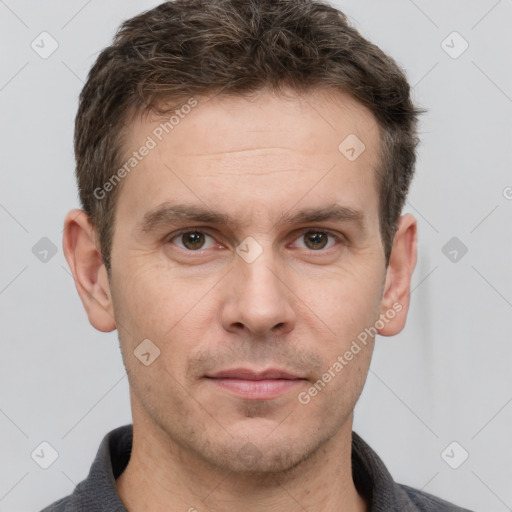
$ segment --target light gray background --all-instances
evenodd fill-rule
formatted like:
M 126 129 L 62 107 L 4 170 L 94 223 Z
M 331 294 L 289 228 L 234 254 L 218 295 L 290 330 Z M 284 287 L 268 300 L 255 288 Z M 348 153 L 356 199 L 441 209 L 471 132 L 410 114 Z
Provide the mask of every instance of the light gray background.
M 337 3 L 363 34 L 395 58 L 406 71 L 420 105 L 430 110 L 421 121 L 422 142 L 416 176 L 405 211 L 413 213 L 419 221 L 419 260 L 413 277 L 410 315 L 406 329 L 394 338 L 379 337 L 367 384 L 356 410 L 355 430 L 380 454 L 395 479 L 480 512 L 500 512 L 512 509 L 512 342 L 509 330 L 512 313 L 512 187 L 512 65 L 512 1 L 351 0 Z M 87 474 L 101 439 L 110 429 L 131 422 L 127 380 L 118 347 L 117 333 L 102 334 L 89 326 L 61 248 L 62 223 L 67 210 L 78 206 L 72 148 L 73 124 L 80 89 L 99 51 L 109 43 L 120 22 L 160 2 L 115 0 L 0 1 L 0 30 L 2 65 L 0 70 L 1 154 L 0 222 L 2 235 L 0 277 L 1 339 L 0 378 L 0 512 L 34 511 L 69 493 Z M 36 465 L 30 454 L 45 440 L 58 451 L 58 459 L 46 470 Z M 49 32 L 60 46 L 48 59 L 42 59 L 30 46 L 43 30 Z M 454 440 L 470 454 L 458 469 L 451 469 L 440 454 Z M 455 30 L 469 43 L 469 48 L 456 59 L 447 54 L 441 43 Z M 44 264 L 31 250 L 42 237 L 50 238 L 58 252 Z M 454 235 L 469 249 L 454 263 L 441 250 Z M 451 37 L 447 41 L 452 53 L 461 49 L 462 40 Z M 451 463 L 461 461 L 459 448 L 449 454 Z

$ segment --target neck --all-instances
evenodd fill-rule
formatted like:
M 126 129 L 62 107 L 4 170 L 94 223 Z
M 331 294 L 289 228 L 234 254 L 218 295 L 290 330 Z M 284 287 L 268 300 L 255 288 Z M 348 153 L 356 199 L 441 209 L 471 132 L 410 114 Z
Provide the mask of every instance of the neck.
M 367 512 L 367 504 L 354 485 L 351 466 L 351 448 L 352 416 L 337 434 L 321 447 L 310 457 L 288 471 L 279 473 L 235 473 L 210 464 L 188 449 L 173 442 L 157 427 L 143 423 L 133 424 L 133 444 L 129 465 L 116 481 L 117 491 L 126 508 L 131 512 L 164 510 L 170 512 L 186 511 L 193 512 L 198 511 L 225 512 L 235 510 L 290 512 L 309 510 L 322 510 L 326 512 Z

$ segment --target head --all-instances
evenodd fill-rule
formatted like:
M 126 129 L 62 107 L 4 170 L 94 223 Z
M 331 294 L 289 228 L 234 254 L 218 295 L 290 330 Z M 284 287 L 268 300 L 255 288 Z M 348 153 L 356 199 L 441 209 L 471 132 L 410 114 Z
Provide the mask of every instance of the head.
M 368 372 L 376 332 L 392 336 L 403 328 L 409 303 L 409 281 L 416 262 L 416 224 L 413 216 L 401 214 L 414 171 L 418 109 L 413 105 L 407 80 L 397 64 L 350 26 L 342 13 L 324 3 L 311 1 L 182 0 L 167 2 L 124 23 L 110 46 L 100 53 L 82 90 L 75 128 L 76 168 L 82 211 L 71 211 L 66 220 L 64 249 L 91 324 L 101 331 L 118 330 L 124 363 L 129 377 L 134 421 L 155 426 L 170 440 L 209 462 L 240 471 L 279 471 L 298 464 L 348 425 Z M 281 369 L 301 379 L 272 399 L 259 400 L 233 393 L 212 378 L 216 373 L 235 368 Z M 236 456 L 253 446 L 259 455 L 250 468 Z

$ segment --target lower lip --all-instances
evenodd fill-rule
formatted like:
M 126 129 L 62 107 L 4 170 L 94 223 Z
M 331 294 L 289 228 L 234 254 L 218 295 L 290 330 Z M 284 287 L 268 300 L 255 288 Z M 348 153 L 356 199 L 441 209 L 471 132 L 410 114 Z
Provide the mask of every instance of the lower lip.
M 295 388 L 306 381 L 303 379 L 275 379 L 253 380 L 230 378 L 207 378 L 213 383 L 245 399 L 264 400 L 275 398 Z

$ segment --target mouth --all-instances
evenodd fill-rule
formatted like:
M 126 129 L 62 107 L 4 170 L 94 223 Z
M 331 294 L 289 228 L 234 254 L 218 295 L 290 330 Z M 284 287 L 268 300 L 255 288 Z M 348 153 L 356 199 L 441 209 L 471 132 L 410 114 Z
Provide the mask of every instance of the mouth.
M 262 371 L 257 371 L 245 368 L 237 368 L 233 369 L 225 370 L 213 374 L 205 375 L 205 379 L 212 384 L 222 390 L 241 398 L 255 400 L 268 400 L 279 397 L 285 393 L 297 388 L 307 382 L 306 378 L 277 368 L 269 369 Z

